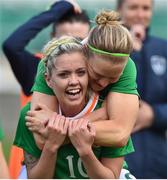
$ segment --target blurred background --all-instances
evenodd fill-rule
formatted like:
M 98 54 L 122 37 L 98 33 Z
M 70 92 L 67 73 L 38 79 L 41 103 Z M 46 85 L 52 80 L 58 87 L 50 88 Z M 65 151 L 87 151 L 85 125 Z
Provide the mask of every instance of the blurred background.
M 0 51 L 0 119 L 5 132 L 5 137 L 3 141 L 6 156 L 8 159 L 9 149 L 13 141 L 17 124 L 19 113 L 20 106 L 19 97 L 19 90 L 20 88 L 18 82 L 17 82 L 3 53 L 1 48 Z M 19 26 L 25 22 L 30 18 L 36 14 L 46 9 L 49 5 L 56 1 L 50 0 L 0 0 L 0 43 L 2 46 L 2 42 Z M 153 17 L 151 25 L 151 34 L 167 39 L 167 19 L 166 21 L 167 15 L 167 0 L 155 0 L 154 8 Z M 77 0 L 81 7 L 87 11 L 92 21 L 93 21 L 96 14 L 100 9 L 115 9 L 115 4 L 116 0 Z M 32 41 L 28 47 L 30 51 L 35 53 L 40 51 L 38 50 L 43 48 L 41 47 L 50 39 L 49 35 L 50 27 L 49 27 L 38 35 L 37 38 Z

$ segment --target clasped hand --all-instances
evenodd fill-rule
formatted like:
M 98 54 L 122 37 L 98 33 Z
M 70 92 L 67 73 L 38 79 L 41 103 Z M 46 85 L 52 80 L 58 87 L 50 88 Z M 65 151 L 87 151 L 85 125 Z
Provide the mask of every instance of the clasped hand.
M 39 110 L 32 111 L 28 111 L 27 113 L 26 120 L 26 124 L 29 130 L 40 135 L 43 139 L 44 137 L 46 142 L 53 146 L 57 149 L 64 143 L 66 137 L 70 137 L 69 138 L 71 142 L 78 152 L 80 154 L 84 154 L 87 150 L 91 148 L 94 141 L 95 133 L 95 129 L 92 124 L 90 124 L 88 120 L 84 118 L 74 120 L 70 120 L 70 119 L 56 113 L 47 108 L 45 105 L 39 105 Z

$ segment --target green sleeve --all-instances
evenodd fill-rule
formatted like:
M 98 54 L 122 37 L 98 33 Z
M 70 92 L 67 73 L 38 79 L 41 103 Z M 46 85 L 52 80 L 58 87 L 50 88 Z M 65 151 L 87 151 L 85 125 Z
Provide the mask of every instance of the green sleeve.
M 115 92 L 129 94 L 133 94 L 139 96 L 137 89 L 136 78 L 137 74 L 136 67 L 132 59 L 129 58 L 129 59 L 124 69 L 123 73 L 120 78 L 116 83 L 112 84 L 111 84 L 101 92 L 101 96 L 105 97 L 109 92 Z
M 127 145 L 124 146 L 119 148 L 115 147 L 102 147 L 101 156 L 102 157 L 110 158 L 114 158 L 124 156 L 133 152 L 134 152 L 134 149 L 133 144 L 131 138 L 129 138 Z
M 39 158 L 41 153 L 41 152 L 38 148 L 36 144 L 32 133 L 28 129 L 26 125 L 25 124 L 25 117 L 28 110 L 30 110 L 30 103 L 27 104 L 27 105 L 23 107 L 20 113 L 19 121 L 18 124 L 15 137 L 14 141 L 14 145 L 15 145 L 22 148 L 23 150 L 32 155 L 35 157 Z
M 134 148 L 133 145 L 132 140 L 130 137 L 126 145 L 122 147 L 118 148 L 119 147 L 106 147 L 102 146 L 101 157 L 112 158 L 123 156 L 128 154 L 134 152 Z M 102 101 L 99 100 L 96 106 L 95 110 L 100 108 L 102 104 Z
M 54 95 L 54 93 L 51 88 L 47 85 L 44 74 L 45 74 L 45 66 L 43 60 L 41 60 L 38 66 L 37 73 L 35 80 L 35 82 L 31 90 L 32 92 L 36 91 L 42 93 L 50 95 Z
M 115 158 L 127 155 L 128 154 L 133 153 L 135 151 L 133 145 L 131 138 L 130 137 L 126 146 L 120 148 L 112 147 L 103 147 L 102 146 L 101 157 L 106 158 Z M 128 169 L 128 165 L 127 165 L 126 161 L 124 161 L 123 166 L 124 169 Z

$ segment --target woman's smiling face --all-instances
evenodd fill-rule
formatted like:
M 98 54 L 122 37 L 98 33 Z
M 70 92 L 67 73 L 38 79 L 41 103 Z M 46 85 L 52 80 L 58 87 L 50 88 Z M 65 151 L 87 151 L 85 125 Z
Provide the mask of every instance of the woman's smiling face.
M 78 106 L 78 108 L 84 104 L 85 104 L 86 95 L 88 83 L 88 76 L 87 71 L 86 60 L 84 56 L 81 52 L 73 52 L 69 53 L 66 53 L 59 56 L 58 56 L 54 62 L 54 67 L 52 71 L 52 74 L 50 78 L 47 78 L 48 85 L 53 89 L 54 93 L 55 93 L 61 107 L 74 107 L 74 108 Z

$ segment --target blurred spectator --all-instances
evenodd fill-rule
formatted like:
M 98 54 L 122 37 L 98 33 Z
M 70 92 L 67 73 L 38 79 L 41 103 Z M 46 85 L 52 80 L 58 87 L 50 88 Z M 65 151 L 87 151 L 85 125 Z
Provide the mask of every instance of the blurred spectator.
M 21 102 L 22 106 L 26 104 L 31 98 L 31 88 L 34 82 L 34 79 L 36 74 L 37 68 L 39 61 L 43 56 L 39 53 L 35 54 L 35 55 L 25 49 L 31 40 L 40 32 L 51 24 L 53 24 L 53 30 L 52 28 L 51 38 L 55 37 L 59 37 L 63 35 L 71 35 L 76 37 L 80 39 L 84 39 L 88 34 L 90 27 L 89 19 L 86 13 L 80 9 L 79 5 L 73 0 L 61 0 L 63 1 L 58 1 L 53 4 L 50 9 L 32 18 L 16 30 L 3 44 L 3 50 L 8 59 L 14 74 L 18 81 L 20 85 L 22 90 L 21 97 Z M 23 160 L 23 154 L 22 150 L 17 147 L 13 146 L 11 152 L 10 162 L 9 165 L 10 173 L 12 178 L 17 178 L 20 172 L 21 167 L 21 163 Z
M 3 43 L 3 50 L 8 59 L 15 76 L 20 84 L 24 94 L 27 96 L 31 96 L 31 88 L 34 82 L 34 79 L 39 61 L 41 58 L 41 54 L 38 53 L 34 55 L 26 50 L 26 47 L 31 40 L 40 32 L 51 24 L 53 24 L 53 26 L 51 34 L 51 38 L 55 37 L 59 37 L 63 35 L 71 35 L 83 39 L 88 35 L 89 29 L 89 19 L 86 13 L 81 11 L 77 3 L 73 0 L 63 0 L 55 3 L 50 7 L 50 9 L 36 16 L 35 16 L 20 27 Z
M 1 126 L 0 127 L 0 179 L 5 179 L 9 178 L 9 174 L 7 165 L 5 159 L 3 152 L 2 145 L 2 141 L 1 143 L 3 136 L 3 132 Z
M 153 0 L 117 0 L 117 9 L 121 14 L 124 24 L 128 27 L 132 34 L 134 45 L 134 51 L 131 56 L 135 63 L 137 67 L 138 73 L 137 81 L 138 85 L 138 89 L 141 97 L 140 108 L 138 118 L 136 124 L 134 128 L 134 133 L 132 137 L 136 152 L 129 156 L 128 156 L 127 160 L 129 167 L 130 171 L 138 178 L 156 178 L 158 179 L 163 178 L 167 178 L 167 173 L 166 169 L 167 165 L 167 139 L 165 135 L 167 128 L 167 41 L 159 38 L 155 37 L 149 35 L 149 26 L 152 15 L 153 5 Z

